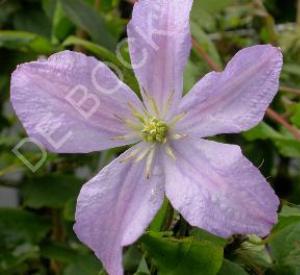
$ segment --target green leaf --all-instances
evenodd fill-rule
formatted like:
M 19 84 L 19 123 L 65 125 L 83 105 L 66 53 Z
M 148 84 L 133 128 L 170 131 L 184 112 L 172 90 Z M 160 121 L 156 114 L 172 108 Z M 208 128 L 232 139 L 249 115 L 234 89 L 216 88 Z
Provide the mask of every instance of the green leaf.
M 76 251 L 62 244 L 56 243 L 47 243 L 41 245 L 41 256 L 45 258 L 49 258 L 50 259 L 59 261 L 63 263 L 71 263 L 77 261 L 78 256 Z
M 239 275 L 247 275 L 248 273 L 238 264 L 230 261 L 226 259 L 224 259 L 222 266 L 219 272 L 218 271 L 218 275 L 232 275 L 230 274 Z
M 126 251 L 123 257 L 123 265 L 126 272 L 130 272 L 132 274 L 137 270 L 143 255 L 142 254 L 140 250 L 139 250 L 137 246 L 130 246 Z
M 102 268 L 98 260 L 91 257 L 81 257 L 83 258 L 79 258 L 79 260 L 77 263 L 73 263 L 67 266 L 64 271 L 63 274 L 64 275 L 94 275 L 98 274 L 98 271 Z M 106 274 L 108 273 L 103 273 Z
M 289 217 L 293 216 L 294 217 L 299 216 L 300 218 L 300 206 L 296 205 L 295 205 L 288 203 L 288 205 L 284 204 L 282 208 L 280 214 L 281 217 Z
M 287 157 L 291 157 L 298 158 L 300 157 L 300 142 L 297 140 L 292 139 L 288 138 L 283 138 L 279 139 L 276 139 L 274 140 L 275 144 L 278 148 L 281 154 Z
M 268 139 L 272 140 L 282 155 L 288 157 L 295 157 L 299 158 L 300 156 L 300 143 L 299 141 L 294 139 L 289 133 L 284 132 L 282 133 L 275 130 L 264 122 L 262 122 L 257 126 L 249 131 L 248 131 L 243 134 L 246 139 L 251 141 L 260 139 L 261 140 L 268 140 Z
M 35 243 L 39 242 L 48 232 L 50 230 L 48 221 L 35 214 L 28 212 L 24 210 L 16 209 L 8 209 L 2 208 L 0 211 L 0 245 L 2 241 L 3 242 L 10 246 L 14 244 L 22 243 L 26 242 Z
M 276 231 L 270 236 L 269 243 L 274 261 L 274 268 L 278 274 L 299 274 L 300 270 L 300 220 L 287 226 L 281 227 L 281 229 Z M 286 270 L 287 273 L 280 273 L 277 271 L 281 271 Z
M 88 4 L 81 0 L 60 0 L 63 8 L 66 14 L 74 24 L 81 28 L 91 35 L 92 38 L 98 43 L 111 50 L 115 48 L 116 44 L 116 39 L 109 33 L 104 20 L 100 14 L 96 11 Z
M 57 4 L 57 2 L 60 0 L 42 0 L 42 7 L 44 11 L 50 20 L 52 20 L 53 16 L 54 16 Z
M 82 185 L 80 180 L 73 176 L 54 174 L 48 176 L 40 177 L 33 178 L 23 184 L 21 190 L 22 194 L 24 198 L 24 205 L 34 208 L 50 207 L 57 208 L 63 207 L 67 202 L 77 196 Z
M 202 229 L 196 228 L 190 232 L 191 236 L 195 237 L 196 239 L 201 241 L 204 240 L 209 241 L 219 246 L 224 247 L 226 246 L 227 240 L 212 234 Z
M 51 23 L 49 19 L 43 11 L 42 9 L 36 9 L 32 7 L 25 12 L 21 11 L 15 14 L 13 19 L 15 28 L 17 30 L 24 31 L 37 34 L 42 36 L 46 38 L 50 38 L 51 32 Z
M 298 216 L 279 216 L 279 221 L 273 229 L 272 232 L 272 234 L 274 234 L 284 229 L 285 228 L 298 222 L 300 222 L 300 217 Z M 272 238 L 272 235 L 269 237 Z
M 210 31 L 215 31 L 216 29 L 216 23 L 212 14 L 205 10 L 201 8 L 198 4 L 201 1 L 194 1 L 194 4 L 191 13 L 191 22 L 193 22 L 204 29 Z
M 114 53 L 107 49 L 103 47 L 89 41 L 75 37 L 76 36 L 70 36 L 63 42 L 63 46 L 65 47 L 74 45 L 78 45 L 83 47 L 87 50 L 92 53 L 103 61 L 108 63 L 108 66 L 113 65 L 111 69 L 115 70 L 114 69 L 114 65 L 115 66 L 120 69 L 123 77 L 123 81 L 129 86 L 136 92 L 138 93 L 139 91 L 139 86 L 132 70 L 127 68 L 122 64 Z
M 138 268 L 136 272 L 136 273 L 133 274 L 135 275 L 151 275 L 150 271 L 147 264 L 145 257 L 143 257 L 139 264 Z
M 211 40 L 207 34 L 202 30 L 203 29 L 193 22 L 191 22 L 191 31 L 193 36 L 199 44 L 216 64 L 220 65 L 221 68 L 222 66 L 221 58 L 215 45 Z M 202 59 L 202 56 L 199 57 Z
M 63 275 L 93 275 L 97 274 L 102 267 L 98 259 L 93 255 L 89 253 L 83 253 L 80 251 L 75 250 L 69 247 L 62 244 L 54 243 L 50 243 L 41 245 L 41 253 L 42 257 L 61 262 L 67 265 L 66 269 L 64 271 Z
M 55 44 L 56 43 L 66 38 L 72 30 L 73 28 L 73 24 L 65 14 L 60 1 L 55 1 L 57 2 L 55 8 L 52 21 L 52 34 L 51 32 L 52 40 Z
M 87 50 L 94 54 L 99 58 L 104 61 L 108 61 L 118 66 L 122 66 L 117 57 L 116 57 L 114 53 L 104 47 L 101 46 L 86 40 L 79 38 L 75 36 L 70 36 L 63 42 L 63 46 L 66 47 L 72 46 L 76 45 L 84 47 Z
M 202 27 L 207 30 L 212 31 L 216 31 L 216 21 L 215 19 L 216 15 L 222 11 L 228 6 L 234 2 L 234 0 L 212 0 L 208 1 L 194 1 L 194 2 L 191 14 L 191 21 Z
M 141 240 L 147 252 L 154 260 L 161 274 L 166 275 L 180 275 L 184 274 L 195 275 L 210 275 L 217 274 L 222 264 L 223 256 L 223 248 L 208 241 L 200 241 L 193 238 L 187 238 L 179 240 L 171 238 L 161 238 L 157 232 L 156 234 L 152 232 L 143 236 Z
M 290 63 L 288 64 L 286 63 L 283 67 L 283 72 L 286 73 L 295 75 L 300 76 L 300 65 L 298 64 L 294 64 Z
M 279 214 L 279 221 L 273 229 L 272 232 L 272 234 L 274 234 L 278 232 L 284 228 L 298 222 L 300 222 L 300 212 L 299 208 L 296 207 L 292 207 L 285 205 L 282 208 L 280 213 Z M 272 238 L 272 235 L 269 237 Z
M 264 122 L 262 122 L 255 127 L 248 131 L 243 134 L 247 140 L 251 141 L 259 139 L 263 140 L 270 139 L 282 138 L 281 134 L 279 133 L 270 126 Z
M 150 225 L 149 228 L 150 231 L 160 231 L 163 227 L 165 221 L 171 219 L 172 219 L 173 210 L 171 206 L 169 201 L 165 198 L 163 204 L 153 220 Z
M 212 0 L 208 1 L 195 1 L 193 8 L 198 9 L 204 10 L 210 13 L 215 13 L 223 11 L 224 9 L 234 3 L 235 0 L 225 0 L 219 1 L 221 0 Z
M 75 214 L 77 199 L 75 198 L 71 198 L 73 199 L 68 200 L 65 204 L 63 211 L 63 215 L 65 220 L 73 222 L 74 220 L 75 222 Z
M 294 105 L 294 112 L 292 116 L 291 115 L 291 120 L 294 125 L 300 128 L 300 105 L 298 102 L 298 105 L 297 103 L 295 107 Z
M 66 38 L 72 31 L 74 27 L 73 23 L 67 17 L 63 9 L 60 1 L 58 0 L 43 0 L 43 5 L 52 23 L 51 35 L 52 43 L 54 44 L 58 44 L 61 40 L 66 39 Z
M 0 47 L 5 47 L 11 49 L 27 51 L 34 51 L 35 53 L 46 54 L 50 54 L 53 50 L 53 49 L 50 43 L 47 39 L 40 36 L 36 34 L 27 32 L 19 31 L 7 31 L 1 30 L 0 33 Z
M 0 14 L 0 27 L 1 29 L 1 24 L 10 19 L 14 13 L 18 11 L 20 8 L 20 4 L 19 2 L 10 0 L 11 1 L 4 1 L 0 2 L 1 3 Z
M 27 260 L 32 259 L 37 259 L 39 255 L 39 248 L 37 245 L 33 245 L 28 243 L 24 243 L 17 246 L 12 250 L 10 251 L 3 249 L 0 252 L 0 270 L 1 274 L 13 274 L 11 270 L 20 270 L 19 268 L 21 264 Z

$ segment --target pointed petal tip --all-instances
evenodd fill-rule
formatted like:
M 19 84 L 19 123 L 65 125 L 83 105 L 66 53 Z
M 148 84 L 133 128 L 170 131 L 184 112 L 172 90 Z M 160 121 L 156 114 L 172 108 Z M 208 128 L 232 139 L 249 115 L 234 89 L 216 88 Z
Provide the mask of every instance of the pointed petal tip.
M 205 137 L 212 136 L 223 133 L 238 133 L 249 129 L 261 122 L 268 107 L 278 92 L 280 75 L 283 63 L 283 55 L 281 50 L 277 47 L 268 44 L 266 45 L 257 45 L 242 49 L 236 53 L 226 66 L 223 72 L 211 72 L 201 79 L 183 99 L 179 108 L 180 113 L 181 112 L 189 109 L 189 113 L 184 120 L 178 123 L 177 127 L 178 131 L 184 131 L 188 133 L 196 134 L 200 137 Z
M 76 52 L 68 51 L 63 51 L 52 55 L 48 59 L 24 63 L 16 67 L 11 78 L 11 88 L 10 97 L 13 108 L 29 136 L 37 140 L 50 151 L 58 153 L 87 153 L 135 143 L 138 139 L 132 136 L 133 132 L 120 121 L 113 116 L 115 112 L 126 118 L 132 118 L 131 111 L 127 105 L 128 99 L 138 109 L 143 105 L 133 91 L 118 79 L 115 73 L 107 66 L 93 57 Z M 113 140 L 114 136 L 122 136 L 132 137 L 125 140 Z M 110 86 L 115 87 L 112 93 L 103 93 L 101 88 L 108 90 Z
M 116 275 L 123 274 L 122 263 L 122 248 L 133 243 L 141 236 L 145 229 L 150 223 L 163 202 L 164 191 L 163 186 L 163 177 L 153 175 L 147 182 L 144 176 L 145 166 L 145 158 L 136 164 L 134 161 L 120 162 L 120 159 L 125 159 L 132 154 L 132 151 L 138 148 L 144 149 L 145 144 L 137 144 L 107 166 L 97 175 L 82 187 L 77 201 L 74 230 L 79 239 L 93 250 L 98 258 L 102 261 L 109 274 Z
M 189 27 L 189 16 L 193 0 L 140 0 L 135 5 L 133 11 L 132 18 L 127 27 L 129 49 L 133 68 L 141 86 L 143 86 L 148 94 L 155 99 L 160 110 L 164 113 L 165 108 L 171 109 L 182 96 L 183 80 L 183 74 L 185 66 L 187 62 L 191 47 L 191 37 Z M 148 96 L 143 95 L 145 103 L 151 112 L 153 112 Z
M 228 145 L 205 140 L 191 139 L 176 142 L 175 147 L 179 158 L 175 164 L 166 159 L 164 161 L 166 180 L 166 193 L 172 204 L 187 220 L 191 225 L 202 228 L 214 234 L 226 238 L 234 234 L 256 234 L 260 236 L 267 236 L 277 221 L 277 213 L 279 200 L 274 191 L 256 167 L 242 155 L 240 148 L 237 146 Z

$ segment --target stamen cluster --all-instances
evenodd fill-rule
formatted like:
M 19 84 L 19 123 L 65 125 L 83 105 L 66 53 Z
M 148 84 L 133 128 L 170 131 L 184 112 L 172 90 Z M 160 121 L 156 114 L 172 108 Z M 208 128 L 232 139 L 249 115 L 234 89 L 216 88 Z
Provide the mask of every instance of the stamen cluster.
M 161 143 L 165 143 L 168 131 L 168 127 L 166 123 L 154 117 L 149 118 L 145 123 L 144 121 L 144 128 L 142 129 L 142 133 L 143 139 L 147 142 L 155 143 L 156 142 Z

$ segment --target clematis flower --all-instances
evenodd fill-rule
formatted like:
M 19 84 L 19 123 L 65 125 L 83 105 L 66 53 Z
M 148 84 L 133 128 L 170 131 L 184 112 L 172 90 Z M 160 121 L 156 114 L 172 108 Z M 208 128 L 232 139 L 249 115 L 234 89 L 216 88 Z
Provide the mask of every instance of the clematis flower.
M 97 175 L 82 187 L 77 203 L 75 231 L 79 239 L 91 248 L 103 263 L 109 274 L 116 275 L 122 274 L 122 248 L 135 242 L 145 230 L 161 206 L 165 195 L 171 203 L 192 226 L 197 226 L 224 238 L 234 234 L 248 234 L 267 235 L 277 219 L 278 199 L 260 171 L 243 156 L 238 146 L 214 142 L 204 138 L 224 133 L 237 133 L 250 129 L 262 120 L 266 109 L 277 92 L 282 64 L 282 55 L 279 49 L 268 45 L 253 46 L 239 51 L 227 65 L 223 72 L 211 72 L 198 82 L 187 95 L 183 96 L 183 73 L 191 47 L 191 37 L 189 29 L 189 15 L 193 0 L 140 0 L 134 7 L 132 19 L 128 26 L 129 48 L 133 66 L 142 91 L 142 102 L 104 63 L 80 53 L 65 51 L 53 55 L 48 59 L 20 65 L 12 75 L 11 88 L 11 100 L 14 108 L 29 135 L 50 150 L 59 153 L 86 153 L 125 145 L 134 144 L 131 148 L 114 160 Z M 96 97 L 101 104 L 94 108 Z

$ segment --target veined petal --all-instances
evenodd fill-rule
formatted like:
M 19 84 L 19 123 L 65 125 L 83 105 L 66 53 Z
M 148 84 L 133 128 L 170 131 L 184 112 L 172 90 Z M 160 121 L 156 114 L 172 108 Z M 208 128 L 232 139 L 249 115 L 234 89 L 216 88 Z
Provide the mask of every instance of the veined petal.
M 142 144 L 138 144 L 133 147 L 111 163 L 106 167 L 95 177 L 82 187 L 77 203 L 75 231 L 79 239 L 91 248 L 102 262 L 110 275 L 122 275 L 122 247 L 130 244 L 138 239 L 150 222 L 160 207 L 164 197 L 164 178 L 161 167 L 155 158 L 153 165 L 153 172 L 150 178 L 147 178 L 145 174 L 147 163 L 147 158 L 138 160 L 132 157 L 143 153 L 148 145 Z
M 133 11 L 132 19 L 128 25 L 129 48 L 133 67 L 144 92 L 143 98 L 150 111 L 154 112 L 151 100 L 156 102 L 161 113 L 165 113 L 167 108 L 169 108 L 181 97 L 183 86 L 183 73 L 189 54 L 191 46 L 191 37 L 189 27 L 189 16 L 193 0 L 140 0 L 135 3 Z
M 166 181 L 166 194 L 173 205 L 191 225 L 196 226 L 223 237 L 228 237 L 233 234 L 256 234 L 262 236 L 267 235 L 272 227 L 277 222 L 277 216 L 276 212 L 279 204 L 279 201 L 274 192 L 258 169 L 254 166 L 241 154 L 241 149 L 237 146 L 224 144 L 193 138 L 186 138 L 173 144 L 173 149 L 177 159 L 174 161 L 167 157 L 164 162 Z
M 64 153 L 79 153 L 95 151 L 133 143 L 137 141 L 137 137 L 131 132 L 122 119 L 128 118 L 133 120 L 128 103 L 141 110 L 142 105 L 136 95 L 124 84 L 118 78 L 105 64 L 83 54 L 69 51 L 65 51 L 53 55 L 47 59 L 20 65 L 12 75 L 11 86 L 11 101 L 17 114 L 30 137 L 35 138 L 49 150 Z M 114 139 L 121 136 L 126 138 Z
M 235 133 L 246 130 L 253 127 L 261 121 L 268 106 L 270 104 L 278 90 L 279 82 L 279 77 L 282 66 L 282 55 L 280 49 L 267 45 L 260 45 L 247 48 L 238 52 L 227 65 L 225 70 L 221 73 L 213 72 L 208 74 L 196 84 L 189 94 L 183 98 L 179 112 L 187 112 L 185 118 L 176 126 L 181 132 L 191 133 L 200 137 L 205 137 L 223 133 Z

